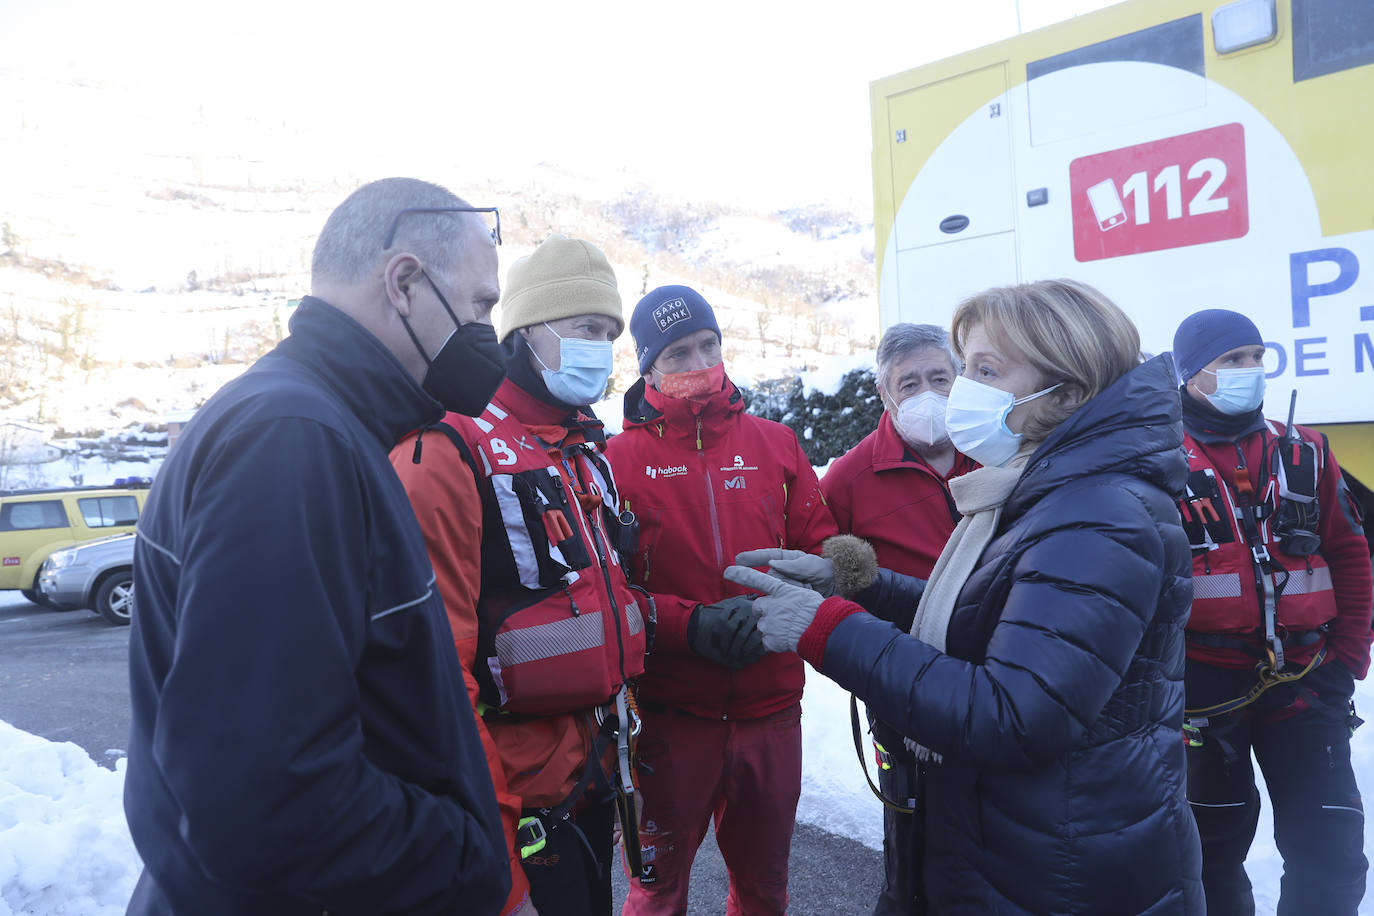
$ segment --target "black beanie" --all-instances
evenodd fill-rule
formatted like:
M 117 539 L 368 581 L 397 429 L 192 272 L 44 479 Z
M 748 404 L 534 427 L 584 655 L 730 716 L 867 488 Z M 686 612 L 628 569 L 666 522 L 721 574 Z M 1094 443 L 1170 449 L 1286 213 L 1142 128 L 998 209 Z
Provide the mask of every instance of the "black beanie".
M 720 340 L 721 334 L 713 309 L 699 293 L 687 286 L 671 285 L 656 288 L 643 297 L 636 305 L 630 320 L 630 330 L 635 345 L 640 373 L 647 372 L 664 348 L 678 339 L 704 329 L 711 329 Z
M 1183 320 L 1174 335 L 1173 354 L 1180 383 L 1185 383 L 1216 358 L 1236 348 L 1251 345 L 1263 345 L 1264 341 L 1257 327 L 1250 318 L 1238 312 L 1222 309 L 1209 309 L 1194 313 Z

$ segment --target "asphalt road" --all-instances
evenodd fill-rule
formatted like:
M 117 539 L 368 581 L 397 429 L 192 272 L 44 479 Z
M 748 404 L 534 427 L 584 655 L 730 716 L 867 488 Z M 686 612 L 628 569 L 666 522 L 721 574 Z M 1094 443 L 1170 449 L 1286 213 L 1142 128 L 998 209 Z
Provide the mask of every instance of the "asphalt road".
M 125 752 L 130 717 L 127 672 L 129 628 L 112 626 L 90 611 L 54 612 L 28 603 L 18 592 L 0 591 L 0 720 L 51 740 L 75 742 L 107 768 Z M 871 912 L 881 875 L 881 853 L 815 827 L 798 824 L 792 845 L 789 890 L 791 915 L 802 916 L 865 916 Z M 722 914 L 728 885 L 724 866 L 712 837 L 708 835 L 693 868 L 689 908 L 691 914 Z M 617 910 L 625 894 L 625 881 L 618 866 L 613 869 Z
M 113 627 L 97 614 L 86 610 L 56 612 L 31 604 L 16 591 L 0 591 L 0 718 L 23 730 L 55 741 L 72 741 L 86 750 L 96 761 L 112 769 L 114 760 L 123 755 L 129 730 L 128 627 Z

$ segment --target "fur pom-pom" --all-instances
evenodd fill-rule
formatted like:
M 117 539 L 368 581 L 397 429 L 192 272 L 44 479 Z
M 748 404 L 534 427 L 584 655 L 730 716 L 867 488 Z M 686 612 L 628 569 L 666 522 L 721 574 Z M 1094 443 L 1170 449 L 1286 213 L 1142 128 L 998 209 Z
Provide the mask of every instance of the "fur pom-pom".
M 876 580 L 879 569 L 874 548 L 866 541 L 853 535 L 841 534 L 826 539 L 823 543 L 823 555 L 832 561 L 834 569 L 834 585 L 836 594 L 846 598 L 850 598 L 867 588 Z

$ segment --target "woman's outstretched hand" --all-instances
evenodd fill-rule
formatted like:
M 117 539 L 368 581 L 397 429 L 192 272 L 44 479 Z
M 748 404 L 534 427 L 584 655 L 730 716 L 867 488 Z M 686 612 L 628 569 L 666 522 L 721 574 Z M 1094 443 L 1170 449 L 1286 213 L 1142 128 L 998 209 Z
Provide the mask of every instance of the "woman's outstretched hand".
M 778 548 L 764 548 L 741 552 L 736 557 L 736 564 L 749 567 L 768 566 L 771 576 L 809 588 L 827 598 L 835 594 L 835 570 L 831 559 L 797 550 Z
M 764 647 L 773 652 L 795 652 L 800 639 L 813 620 L 821 603 L 826 599 L 817 592 L 745 566 L 729 566 L 724 573 L 724 578 L 761 594 L 753 603 L 759 632 L 763 634 Z

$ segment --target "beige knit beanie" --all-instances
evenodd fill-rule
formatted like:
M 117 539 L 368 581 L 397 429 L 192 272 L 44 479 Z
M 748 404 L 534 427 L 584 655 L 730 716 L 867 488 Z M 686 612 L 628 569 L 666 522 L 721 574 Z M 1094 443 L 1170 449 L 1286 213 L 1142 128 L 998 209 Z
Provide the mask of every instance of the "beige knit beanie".
M 617 337 L 624 327 L 621 301 L 614 272 L 602 251 L 588 242 L 555 234 L 544 241 L 529 255 L 516 261 L 509 269 L 501 303 L 500 338 L 503 342 L 516 330 L 556 319 L 588 314 L 599 314 L 613 318 L 617 323 Z

